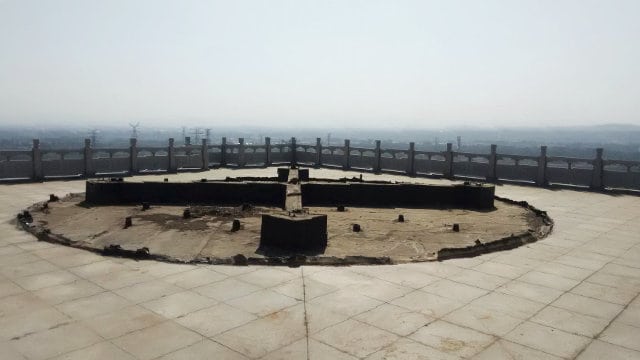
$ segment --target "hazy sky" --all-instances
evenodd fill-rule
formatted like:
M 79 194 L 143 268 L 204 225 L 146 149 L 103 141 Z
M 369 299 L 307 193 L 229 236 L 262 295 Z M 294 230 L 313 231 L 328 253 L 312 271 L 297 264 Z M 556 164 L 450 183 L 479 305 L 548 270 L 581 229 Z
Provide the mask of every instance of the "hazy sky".
M 0 124 L 54 123 L 121 124 L 139 120 L 143 125 L 208 126 L 239 124 L 308 127 L 404 127 L 567 125 L 614 123 L 640 124 L 640 0 L 460 1 L 347 1 L 266 1 L 52 0 L 0 0 Z

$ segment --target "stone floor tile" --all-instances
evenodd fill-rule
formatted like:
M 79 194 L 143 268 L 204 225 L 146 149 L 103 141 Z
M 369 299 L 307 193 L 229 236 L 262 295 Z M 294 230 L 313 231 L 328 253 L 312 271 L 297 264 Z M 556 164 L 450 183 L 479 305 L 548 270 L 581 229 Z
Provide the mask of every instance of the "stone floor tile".
M 323 284 L 337 288 L 343 288 L 357 285 L 370 283 L 372 277 L 364 275 L 355 271 L 348 269 L 334 268 L 328 270 L 317 272 L 305 277 L 305 278 L 310 279 Z
M 615 304 L 570 293 L 566 293 L 552 303 L 553 306 L 577 312 L 583 314 L 610 320 L 623 310 L 623 306 Z
M 383 304 L 371 310 L 354 317 L 354 319 L 361 321 L 401 336 L 406 336 L 412 333 L 419 328 L 435 320 L 435 319 L 421 313 L 408 310 L 404 308 L 389 304 Z
M 527 270 L 523 268 L 493 261 L 486 261 L 474 267 L 473 269 L 487 274 L 494 275 L 511 279 L 514 279 L 524 274 Z
M 227 276 L 204 267 L 199 267 L 194 269 L 167 276 L 161 279 L 167 282 L 186 289 L 190 289 L 226 279 Z
M 234 278 L 229 278 L 224 280 L 223 280 L 199 287 L 193 288 L 192 291 L 219 301 L 226 301 L 245 296 L 261 289 L 260 287 L 241 281 L 237 280 Z
M 78 360 L 97 359 L 95 360 L 108 359 L 136 360 L 135 358 L 109 342 L 100 342 L 85 348 L 73 351 L 55 358 L 51 360 Z
M 8 245 L 4 246 L 0 246 L 0 256 L 10 255 L 14 255 L 26 252 L 23 249 L 15 245 Z
M 305 337 L 304 310 L 304 306 L 300 304 L 255 320 L 246 324 L 213 337 L 212 340 L 222 344 L 250 358 L 258 358 L 292 343 Z
M 76 275 L 81 277 L 85 279 L 91 279 L 100 276 L 108 275 L 108 274 L 123 270 L 127 270 L 126 266 L 113 261 L 112 259 L 106 258 L 102 258 L 106 260 L 104 260 L 67 269 Z
M 0 298 L 13 295 L 19 294 L 25 292 L 25 290 L 20 287 L 10 280 L 6 279 L 4 280 L 0 280 Z
M 577 360 L 599 360 L 603 359 L 612 360 L 635 360 L 640 359 L 640 352 L 614 345 L 598 340 L 594 340 L 577 358 Z
M 578 268 L 590 270 L 594 271 L 599 269 L 603 267 L 611 259 L 603 260 L 587 259 L 580 257 L 573 256 L 566 254 L 555 259 L 554 262 Z
M 545 304 L 510 295 L 494 292 L 473 301 L 469 304 L 501 313 L 520 319 L 527 319 L 545 306 Z
M 505 340 L 498 340 L 490 346 L 477 355 L 472 358 L 475 360 L 488 360 L 501 359 L 524 360 L 560 360 L 561 358 L 527 347 Z
M 274 291 L 278 293 L 295 299 L 301 301 L 305 300 L 305 288 L 303 285 L 303 281 L 302 277 L 298 277 L 270 288 L 270 290 Z
M 27 358 L 16 349 L 14 345 L 14 341 L 0 341 L 0 349 L 2 352 L 2 356 L 3 360 L 27 360 Z
M 189 346 L 163 356 L 158 359 L 165 360 L 192 360 L 205 359 L 228 360 L 244 360 L 249 359 L 244 356 L 226 347 L 207 339 L 201 341 Z
M 309 302 L 313 304 L 321 305 L 336 312 L 344 314 L 350 317 L 369 310 L 382 304 L 383 302 L 360 294 L 354 291 L 344 289 L 329 294 L 318 297 Z
M 570 279 L 557 275 L 536 271 L 531 271 L 518 278 L 518 280 L 529 283 L 543 286 L 563 291 L 566 291 L 576 286 L 579 282 L 578 280 Z
M 635 306 L 631 305 L 624 309 L 620 314 L 615 320 L 625 324 L 634 326 L 640 328 L 640 306 Z
M 459 283 L 445 279 L 443 279 L 432 283 L 424 287 L 420 290 L 447 298 L 463 302 L 468 302 L 472 300 L 488 293 L 488 290 L 482 289 L 477 287 Z
M 229 276 L 236 276 L 248 273 L 249 272 L 255 271 L 260 267 L 250 266 L 244 266 L 224 265 L 215 266 L 215 271 L 222 274 Z
M 640 280 L 632 278 L 621 276 L 613 275 L 601 272 L 597 272 L 585 280 L 585 282 L 594 283 L 607 286 L 631 290 L 638 292 L 640 292 Z
M 304 287 L 305 297 L 307 301 L 309 301 L 319 296 L 325 295 L 338 290 L 338 288 L 333 286 L 322 283 L 314 280 L 308 277 L 305 277 L 304 282 Z
M 269 288 L 283 283 L 301 276 L 300 272 L 292 273 L 278 269 L 274 267 L 269 268 L 265 268 L 258 271 L 251 272 L 237 276 L 237 279 L 264 288 Z
M 119 310 L 123 308 L 131 305 L 131 303 L 125 299 L 111 292 L 103 292 L 98 294 L 65 302 L 55 306 L 56 308 L 74 319 L 84 319 Z
M 585 337 L 568 333 L 560 330 L 526 321 L 520 325 L 506 336 L 504 339 L 540 350 L 547 353 L 566 358 L 574 358 L 591 340 Z
M 192 291 L 184 291 L 139 304 L 154 312 L 168 318 L 175 318 L 208 307 L 215 305 L 218 302 L 208 297 L 203 296 Z
M 489 290 L 493 290 L 509 281 L 508 278 L 483 273 L 472 269 L 468 270 L 465 269 L 459 273 L 449 278 L 450 280 L 461 283 L 484 289 Z
M 183 289 L 179 287 L 161 280 L 153 280 L 135 284 L 129 286 L 120 288 L 113 292 L 134 303 L 140 303 L 156 299 L 179 292 L 183 291 Z
M 245 324 L 258 318 L 250 313 L 233 307 L 223 303 L 221 303 L 211 307 L 193 312 L 183 317 L 176 319 L 176 322 L 207 337 L 211 337 L 228 330 Z
M 514 280 L 496 289 L 495 291 L 501 293 L 519 297 L 543 303 L 547 304 L 553 301 L 562 295 L 563 291 L 540 285 L 532 284 L 518 280 Z
M 203 337 L 192 331 L 186 329 L 170 321 L 166 322 L 127 334 L 112 341 L 115 345 L 138 358 L 142 360 L 153 359 L 158 357 L 175 351 L 196 343 L 202 341 Z
M 392 301 L 391 304 L 403 307 L 410 310 L 423 313 L 424 314 L 431 317 L 440 317 L 458 308 L 462 307 L 464 303 L 419 290 L 413 292 Z
M 309 360 L 356 360 L 357 358 L 344 352 L 332 347 L 310 338 L 308 341 L 308 346 Z
M 92 282 L 85 280 L 79 279 L 69 283 L 55 286 L 47 287 L 33 292 L 33 294 L 50 304 L 55 305 L 65 302 L 93 295 L 104 292 L 105 290 Z
M 0 256 L 0 263 L 2 268 L 4 268 L 16 266 L 31 263 L 42 260 L 43 259 L 33 254 L 26 252 L 16 254 L 12 254 L 4 255 Z
M 621 305 L 627 305 L 638 293 L 632 289 L 626 288 L 618 288 L 587 282 L 583 282 L 571 290 L 572 293 L 605 301 Z
M 506 252 L 506 254 L 501 254 L 492 260 L 495 262 L 506 264 L 526 269 L 531 270 L 541 265 L 546 261 L 532 259 L 522 256 Z
M 421 328 L 409 337 L 414 340 L 448 354 L 463 357 L 469 357 L 474 355 L 481 351 L 494 341 L 494 337 L 477 331 L 439 320 L 429 324 Z
M 463 268 L 458 267 L 447 261 L 448 262 L 432 262 L 418 263 L 412 264 L 408 269 L 425 273 L 430 275 L 434 277 L 443 278 L 448 278 L 461 272 Z
M 153 280 L 155 279 L 151 276 L 137 270 L 125 269 L 98 276 L 92 277 L 91 281 L 104 288 L 109 290 L 113 290 Z
M 349 288 L 349 289 L 369 297 L 385 302 L 387 302 L 413 291 L 415 289 L 408 287 L 381 280 L 372 279 L 371 283 L 355 285 Z
M 40 359 L 46 359 L 64 354 L 103 341 L 100 337 L 88 328 L 77 323 L 70 323 L 47 330 L 26 335 L 12 341 L 12 343 L 19 352 L 23 354 L 29 359 L 39 360 Z
M 21 293 L 0 298 L 0 316 L 4 316 L 18 314 L 24 314 L 35 311 L 37 309 L 49 307 L 49 305 L 41 299 L 29 292 Z
M 489 309 L 473 305 L 467 305 L 443 317 L 443 319 L 451 323 L 466 327 L 488 334 L 499 336 L 504 336 L 522 322 L 523 320 Z
M 625 324 L 620 322 L 614 321 L 603 332 L 600 336 L 599 339 L 606 342 L 624 347 L 633 350 L 640 351 L 640 328 Z
M 397 268 L 392 271 L 383 273 L 378 275 L 377 278 L 384 280 L 403 286 L 418 289 L 438 280 L 439 278 L 421 271 L 413 270 L 406 268 Z
M 166 319 L 148 310 L 136 305 L 134 305 L 83 320 L 83 323 L 105 339 L 109 339 L 116 338 L 131 332 L 159 324 Z
M 535 269 L 538 271 L 550 274 L 552 274 L 579 281 L 581 281 L 593 274 L 594 270 L 581 268 L 560 263 L 554 262 L 548 262 Z
M 65 270 L 58 270 L 19 278 L 12 280 L 18 285 L 27 290 L 32 291 L 52 286 L 70 283 L 78 279 L 78 277 Z
M 406 338 L 403 338 L 367 357 L 366 360 L 450 360 L 461 359 L 458 357 L 447 353 Z
M 602 272 L 613 275 L 633 278 L 637 280 L 640 279 L 640 268 L 632 267 L 611 263 L 604 266 L 601 270 Z
M 291 344 L 285 346 L 268 354 L 260 359 L 263 360 L 278 360 L 301 359 L 307 359 L 308 352 L 307 345 L 307 339 L 303 338 Z
M 398 337 L 391 333 L 361 322 L 354 320 L 347 320 L 343 322 L 325 329 L 313 335 L 313 338 L 324 343 L 357 357 L 364 357 L 377 351 L 396 341 Z
M 44 330 L 70 322 L 70 318 L 53 308 L 47 307 L 41 307 L 28 312 L 11 313 L 3 314 L 0 318 L 0 339 L 7 340 L 14 338 L 19 338 L 28 334 Z
M 324 306 L 322 304 L 308 303 L 306 305 L 306 314 L 308 330 L 310 334 L 316 333 L 326 328 L 346 320 L 349 316 L 336 311 L 330 307 Z
M 260 316 L 264 316 L 299 303 L 299 301 L 290 297 L 277 293 L 271 290 L 265 289 L 254 292 L 242 297 L 226 301 L 227 304 L 250 313 Z
M 42 260 L 29 263 L 16 265 L 12 266 L 0 267 L 0 273 L 4 276 L 9 279 L 17 279 L 17 278 L 40 274 L 60 270 L 58 267 L 45 260 Z
M 581 314 L 573 311 L 552 306 L 548 306 L 535 315 L 530 321 L 572 333 L 589 337 L 594 337 L 600 333 L 608 324 L 609 320 L 604 319 Z
M 76 267 L 103 260 L 102 256 L 88 251 L 83 251 L 80 253 L 72 254 L 61 256 L 56 256 L 47 258 L 47 261 L 61 268 L 69 268 Z

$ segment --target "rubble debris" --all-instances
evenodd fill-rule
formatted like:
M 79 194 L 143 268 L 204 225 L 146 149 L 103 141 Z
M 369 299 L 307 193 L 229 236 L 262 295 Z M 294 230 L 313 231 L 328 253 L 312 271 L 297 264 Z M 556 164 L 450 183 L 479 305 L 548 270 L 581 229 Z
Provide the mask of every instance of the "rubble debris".
M 59 197 L 54 194 L 50 194 L 49 197 L 49 202 L 56 202 L 60 200 Z
M 126 229 L 132 226 L 132 217 L 130 216 L 128 216 L 125 218 L 124 229 Z
M 147 202 L 143 202 L 142 205 L 142 211 L 145 211 L 150 209 L 150 204 Z
M 362 229 L 360 224 L 353 224 L 352 227 L 353 232 L 360 232 Z
M 397 221 L 400 222 L 405 222 L 405 219 L 403 214 L 399 214 L 398 217 Z
M 454 232 L 458 232 L 460 231 L 460 227 L 458 223 L 454 223 L 452 227 L 452 229 Z
M 183 213 L 183 217 L 184 219 L 188 219 L 191 218 L 191 211 L 188 207 L 187 209 L 184 209 Z

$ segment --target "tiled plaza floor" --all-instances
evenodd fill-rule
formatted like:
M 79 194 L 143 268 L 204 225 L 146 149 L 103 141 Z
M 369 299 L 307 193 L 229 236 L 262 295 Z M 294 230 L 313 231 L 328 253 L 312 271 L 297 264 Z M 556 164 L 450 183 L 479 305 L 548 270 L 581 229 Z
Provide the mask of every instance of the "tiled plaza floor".
M 553 190 L 505 185 L 497 188 L 498 195 L 527 201 L 549 213 L 556 223 L 553 235 L 529 246 L 469 259 L 393 266 L 311 267 L 292 268 L 276 267 L 191 266 L 103 257 L 79 250 L 37 241 L 11 223 L 16 213 L 34 202 L 46 200 L 51 192 L 58 195 L 84 191 L 82 180 L 38 184 L 0 185 L 0 359 L 413 359 L 640 359 L 640 198 L 632 196 L 617 196 L 566 190 Z M 276 169 L 215 171 L 167 176 L 179 180 L 254 175 L 272 176 Z M 343 177 L 343 172 L 327 170 L 310 170 L 314 177 Z M 387 175 L 364 174 L 365 179 L 394 178 Z M 429 183 L 436 180 L 412 179 Z

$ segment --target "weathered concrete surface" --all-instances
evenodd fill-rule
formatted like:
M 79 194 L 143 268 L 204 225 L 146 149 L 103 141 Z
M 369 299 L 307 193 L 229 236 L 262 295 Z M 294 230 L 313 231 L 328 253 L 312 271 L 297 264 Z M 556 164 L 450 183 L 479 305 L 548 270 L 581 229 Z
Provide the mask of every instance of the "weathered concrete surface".
M 83 192 L 83 181 L 0 186 L 0 230 L 0 353 L 3 359 L 153 359 L 202 358 L 255 359 L 385 359 L 427 356 L 434 358 L 521 359 L 640 359 L 640 264 L 640 202 L 637 197 L 510 186 L 497 187 L 496 192 L 502 196 L 526 201 L 549 212 L 555 223 L 555 232 L 544 240 L 509 251 L 485 255 L 470 259 L 394 266 L 273 268 L 269 267 L 191 266 L 101 257 L 81 250 L 39 242 L 10 223 L 18 211 L 35 202 L 47 200 L 49 193 Z M 179 180 L 274 173 L 269 170 L 213 171 L 203 174 L 169 175 Z M 359 174 L 320 170 L 321 177 L 355 176 Z M 399 179 L 388 175 L 364 175 L 365 179 Z

